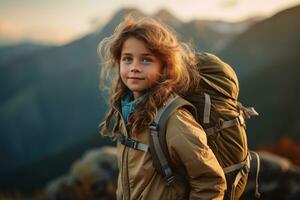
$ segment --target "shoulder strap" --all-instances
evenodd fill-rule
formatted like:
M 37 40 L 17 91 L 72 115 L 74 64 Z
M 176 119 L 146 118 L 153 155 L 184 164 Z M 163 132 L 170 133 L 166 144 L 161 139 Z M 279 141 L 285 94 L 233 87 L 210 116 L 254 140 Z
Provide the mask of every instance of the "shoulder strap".
M 259 181 L 260 165 L 260 157 L 257 152 L 253 151 L 250 151 L 251 159 L 250 165 L 251 163 L 250 169 L 250 173 L 248 179 L 254 178 L 255 180 L 255 195 L 254 193 L 255 199 L 259 199 L 261 195 L 261 193 L 259 191 Z
M 183 107 L 187 108 L 196 118 L 197 115 L 196 110 L 193 105 L 184 99 L 177 95 L 173 95 L 169 99 L 163 107 L 159 109 L 153 123 L 150 126 L 150 152 L 153 160 L 154 166 L 158 172 L 162 174 L 167 183 L 170 184 L 174 179 L 174 174 L 171 167 L 170 162 L 170 156 L 168 150 L 166 139 L 166 124 L 169 118 L 178 108 Z

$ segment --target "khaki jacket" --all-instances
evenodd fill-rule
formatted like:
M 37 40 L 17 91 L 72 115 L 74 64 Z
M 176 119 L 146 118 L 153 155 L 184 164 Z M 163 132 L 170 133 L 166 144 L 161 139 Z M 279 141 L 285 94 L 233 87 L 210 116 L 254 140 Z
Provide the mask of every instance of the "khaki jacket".
M 154 168 L 150 153 L 137 150 L 125 146 L 117 141 L 117 154 L 119 170 L 118 183 L 116 195 L 118 200 L 178 200 L 185 199 L 185 194 L 189 193 L 189 199 L 206 200 L 217 199 L 222 200 L 226 189 L 226 183 L 224 173 L 212 151 L 207 144 L 207 139 L 204 131 L 201 126 L 197 123 L 191 114 L 186 109 L 178 109 L 169 119 L 166 129 L 166 139 L 171 158 L 172 165 L 176 171 L 186 174 L 189 184 L 184 183 L 178 177 L 169 187 L 162 177 Z M 149 129 L 137 134 L 130 134 L 130 138 L 149 145 Z M 117 123 L 116 132 L 124 135 L 128 137 L 129 133 L 127 132 L 125 123 L 119 111 L 120 118 Z

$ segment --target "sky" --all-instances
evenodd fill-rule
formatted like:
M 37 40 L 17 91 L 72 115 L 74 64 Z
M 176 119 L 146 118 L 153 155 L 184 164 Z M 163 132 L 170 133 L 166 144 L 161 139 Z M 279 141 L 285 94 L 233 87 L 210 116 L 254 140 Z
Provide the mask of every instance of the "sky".
M 147 14 L 152 14 L 163 8 L 167 9 L 177 17 L 183 21 L 188 21 L 194 19 L 205 19 L 231 21 L 231 22 L 240 21 L 253 16 L 263 16 L 268 17 L 284 9 L 300 4 L 300 0 L 0 0 L 0 45 L 15 43 L 26 40 L 31 41 L 61 45 L 83 36 L 98 27 L 105 24 L 112 16 L 116 12 L 122 8 L 127 7 L 134 7 L 139 9 Z

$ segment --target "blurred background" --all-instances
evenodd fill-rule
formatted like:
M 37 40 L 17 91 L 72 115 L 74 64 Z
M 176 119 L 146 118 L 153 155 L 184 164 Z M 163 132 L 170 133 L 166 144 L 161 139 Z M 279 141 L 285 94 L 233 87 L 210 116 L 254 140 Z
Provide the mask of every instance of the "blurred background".
M 102 120 L 107 109 L 107 94 L 98 90 L 100 67 L 100 62 L 96 51 L 98 43 L 105 37 L 109 36 L 125 15 L 133 11 L 158 18 L 176 30 L 180 40 L 191 43 L 196 50 L 214 53 L 234 68 L 240 81 L 240 101 L 247 106 L 254 106 L 261 115 L 248 121 L 247 126 L 248 139 L 250 148 L 278 155 L 284 159 L 285 165 L 278 168 L 282 170 L 287 165 L 297 170 L 297 183 L 294 189 L 300 199 L 300 174 L 296 166 L 300 166 L 300 46 L 300 0 L 167 0 L 163 1 L 115 0 L 108 1 L 100 0 L 22 0 L 0 0 L 0 164 L 0 199 L 44 198 L 45 189 L 60 177 L 65 177 L 65 187 L 71 190 L 66 183 L 70 176 L 87 170 L 91 165 L 84 157 L 93 151 L 100 150 L 95 159 L 101 159 L 101 169 L 108 173 L 115 173 L 117 167 L 104 165 L 113 161 L 114 150 L 100 147 L 113 144 L 108 140 L 101 137 L 97 131 L 97 126 Z M 102 177 L 94 188 L 98 193 L 99 198 L 83 195 L 82 199 L 114 199 L 103 193 L 114 191 L 114 181 L 108 186 Z M 76 199 L 70 196 L 65 196 L 61 199 Z M 109 157 L 102 163 L 104 155 Z M 81 182 L 77 179 L 77 187 Z M 55 195 L 52 199 L 60 199 Z M 276 196 L 280 199 L 289 199 L 281 197 Z

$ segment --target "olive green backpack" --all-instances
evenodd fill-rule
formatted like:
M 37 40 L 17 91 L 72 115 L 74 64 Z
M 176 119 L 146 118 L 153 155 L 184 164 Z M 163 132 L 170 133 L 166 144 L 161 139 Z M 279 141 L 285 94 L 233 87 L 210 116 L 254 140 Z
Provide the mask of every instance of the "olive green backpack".
M 181 107 L 187 108 L 194 116 L 198 122 L 204 129 L 207 135 L 208 144 L 214 153 L 219 163 L 223 168 L 226 178 L 228 190 L 225 194 L 225 199 L 235 199 L 236 195 L 240 196 L 247 182 L 247 176 L 250 171 L 255 174 L 255 191 L 254 198 L 259 198 L 258 185 L 259 159 L 258 154 L 248 150 L 245 120 L 259 114 L 251 107 L 244 107 L 238 100 L 239 86 L 237 77 L 233 69 L 214 55 L 206 53 L 197 54 L 198 62 L 197 66 L 201 75 L 199 87 L 182 97 L 178 96 L 172 96 L 163 108 L 159 109 L 154 121 L 150 126 L 150 152 L 153 159 L 155 168 L 160 172 L 169 184 L 173 181 L 176 172 L 173 172 L 172 168 L 166 140 L 166 125 L 169 117 L 175 110 Z

